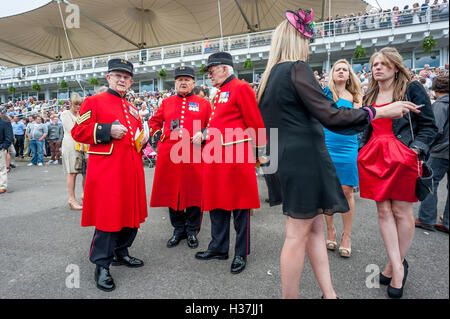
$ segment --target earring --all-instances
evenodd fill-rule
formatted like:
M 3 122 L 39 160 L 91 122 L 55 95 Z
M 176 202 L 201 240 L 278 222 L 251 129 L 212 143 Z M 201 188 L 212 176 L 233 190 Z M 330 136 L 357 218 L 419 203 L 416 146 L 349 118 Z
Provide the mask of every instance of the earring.
M 350 85 L 350 81 L 349 78 L 346 82 L 347 86 Z
M 396 72 L 395 75 L 395 80 L 397 80 L 399 75 L 399 72 Z

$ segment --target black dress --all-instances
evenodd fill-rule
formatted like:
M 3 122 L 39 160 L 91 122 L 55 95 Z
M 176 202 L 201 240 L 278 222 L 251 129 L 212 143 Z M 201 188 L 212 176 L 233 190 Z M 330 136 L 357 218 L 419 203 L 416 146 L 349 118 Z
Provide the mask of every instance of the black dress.
M 278 194 L 269 199 L 271 206 L 279 204 L 281 199 L 284 214 L 297 219 L 309 219 L 321 214 L 330 215 L 349 211 L 349 207 L 330 156 L 326 147 L 322 125 L 334 132 L 342 134 L 355 134 L 365 129 L 369 123 L 369 112 L 362 109 L 338 108 L 327 99 L 308 64 L 302 61 L 278 63 L 273 68 L 259 106 L 266 128 L 269 142 L 266 149 L 270 150 L 274 143 L 278 143 L 278 163 L 277 178 L 266 179 L 270 194 Z M 271 141 L 271 135 L 274 128 L 278 130 L 278 140 Z M 275 154 L 270 154 L 270 159 L 273 164 Z

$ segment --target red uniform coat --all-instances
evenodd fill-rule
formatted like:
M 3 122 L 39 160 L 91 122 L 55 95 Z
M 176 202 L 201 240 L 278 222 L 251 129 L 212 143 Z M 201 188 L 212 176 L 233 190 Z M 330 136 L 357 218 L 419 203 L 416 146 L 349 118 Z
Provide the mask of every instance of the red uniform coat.
M 79 117 L 71 132 L 73 139 L 81 143 L 90 144 L 88 166 L 85 186 L 81 226 L 94 226 L 100 230 L 110 232 L 120 231 L 123 227 L 139 228 L 140 223 L 144 222 L 147 215 L 146 191 L 142 158 L 135 148 L 135 133 L 138 127 L 142 131 L 142 125 L 139 115 L 138 110 L 112 90 L 107 92 L 86 98 L 82 104 Z M 110 134 L 111 124 L 117 120 L 128 129 L 127 134 L 120 140 L 111 139 Z
M 170 207 L 175 210 L 183 210 L 188 207 L 196 206 L 201 208 L 202 177 L 201 146 L 192 144 L 190 140 L 195 133 L 205 128 L 211 111 L 210 103 L 206 100 L 191 93 L 184 97 L 177 95 L 172 96 L 164 100 L 156 113 L 149 121 L 150 135 L 152 136 L 162 129 L 163 133 L 158 144 L 156 165 L 150 204 L 151 207 Z M 171 140 L 171 122 L 179 119 L 179 130 L 173 130 Z M 180 146 L 182 138 L 186 141 L 185 145 L 189 147 L 185 153 Z M 171 159 L 171 151 L 178 155 Z M 183 156 L 186 158 L 180 161 Z
M 256 147 L 264 147 L 266 143 L 266 137 L 264 125 L 253 89 L 245 82 L 231 76 L 224 82 L 215 96 L 210 119 L 208 123 L 208 137 L 203 152 L 204 167 L 203 176 L 202 211 L 210 211 L 214 209 L 221 209 L 227 210 L 260 208 L 252 143 Z M 235 134 L 230 134 L 231 130 Z

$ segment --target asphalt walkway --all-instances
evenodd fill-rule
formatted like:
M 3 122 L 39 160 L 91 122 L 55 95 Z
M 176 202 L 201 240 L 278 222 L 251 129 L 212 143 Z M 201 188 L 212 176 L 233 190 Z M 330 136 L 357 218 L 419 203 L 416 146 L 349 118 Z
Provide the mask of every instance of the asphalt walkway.
M 9 175 L 8 192 L 0 196 L 0 298 L 86 298 L 217 299 L 277 299 L 281 297 L 281 284 L 279 258 L 284 239 L 284 227 L 285 219 L 280 207 L 271 208 L 264 201 L 268 193 L 263 178 L 258 178 L 260 193 L 261 207 L 251 219 L 252 252 L 245 271 L 237 275 L 229 273 L 234 249 L 230 249 L 230 259 L 225 261 L 200 261 L 194 258 L 195 252 L 206 249 L 210 238 L 210 222 L 208 213 L 204 214 L 202 228 L 199 236 L 200 246 L 196 249 L 190 249 L 184 240 L 176 247 L 170 249 L 165 246 L 172 233 L 167 208 L 149 209 L 149 216 L 138 234 L 130 254 L 145 261 L 145 266 L 137 269 L 111 266 L 111 273 L 118 288 L 109 294 L 96 289 L 94 281 L 94 265 L 87 260 L 94 229 L 80 227 L 81 213 L 70 210 L 67 204 L 67 193 L 64 173 L 61 165 L 37 167 L 27 167 L 25 162 L 19 162 Z M 385 249 L 379 233 L 375 203 L 362 199 L 356 193 L 356 208 L 352 240 L 353 257 L 344 260 L 337 252 L 328 252 L 334 287 L 341 299 L 388 299 L 385 286 L 373 287 L 378 268 L 382 270 L 387 260 Z M 407 257 L 410 268 L 403 298 L 449 299 L 449 235 L 439 232 L 429 232 L 416 228 L 415 238 Z M 306 259 L 300 286 L 300 298 L 315 299 L 322 295 L 309 263 Z M 146 167 L 147 201 L 150 197 L 154 169 Z M 443 200 L 447 190 L 444 183 L 439 190 L 439 212 L 443 211 L 444 204 Z M 342 233 L 342 219 L 338 216 L 336 220 L 337 235 Z M 81 195 L 80 180 L 76 192 Z M 417 217 L 418 203 L 414 205 Z

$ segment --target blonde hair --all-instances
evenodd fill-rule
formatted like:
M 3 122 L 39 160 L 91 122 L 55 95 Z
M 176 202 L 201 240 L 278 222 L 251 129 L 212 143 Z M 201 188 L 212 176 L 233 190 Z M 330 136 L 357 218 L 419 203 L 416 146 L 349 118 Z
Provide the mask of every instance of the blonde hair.
M 336 89 L 334 81 L 333 76 L 335 69 L 338 64 L 344 64 L 347 66 L 349 73 L 349 78 L 346 83 L 345 89 L 351 93 L 353 98 L 353 103 L 360 104 L 362 96 L 360 79 L 357 76 L 353 70 L 349 62 L 345 59 L 341 59 L 334 63 L 333 67 L 331 68 L 328 85 L 333 97 L 333 101 L 336 102 L 340 99 Z
M 268 61 L 265 71 L 262 76 L 257 96 L 259 102 L 263 94 L 269 79 L 272 68 L 277 64 L 281 62 L 302 60 L 303 61 L 307 60 L 309 53 L 309 44 L 310 40 L 302 35 L 286 19 L 278 25 L 273 34 L 271 44 Z
M 372 69 L 375 58 L 380 57 L 387 63 L 388 67 L 393 64 L 398 70 L 393 82 L 394 91 L 393 96 L 393 101 L 400 101 L 404 99 L 404 98 L 408 83 L 410 82 L 410 76 L 409 72 L 403 63 L 403 58 L 395 48 L 391 47 L 385 47 L 379 51 L 374 53 L 371 57 L 369 62 L 371 71 Z M 377 96 L 379 92 L 379 85 L 377 80 L 372 79 L 369 84 L 369 92 L 364 96 L 363 100 L 363 104 L 369 106 L 373 105 L 376 100 Z
M 72 94 L 69 100 L 70 107 L 72 107 L 74 105 L 81 105 L 83 101 L 83 98 L 77 93 L 72 93 Z

